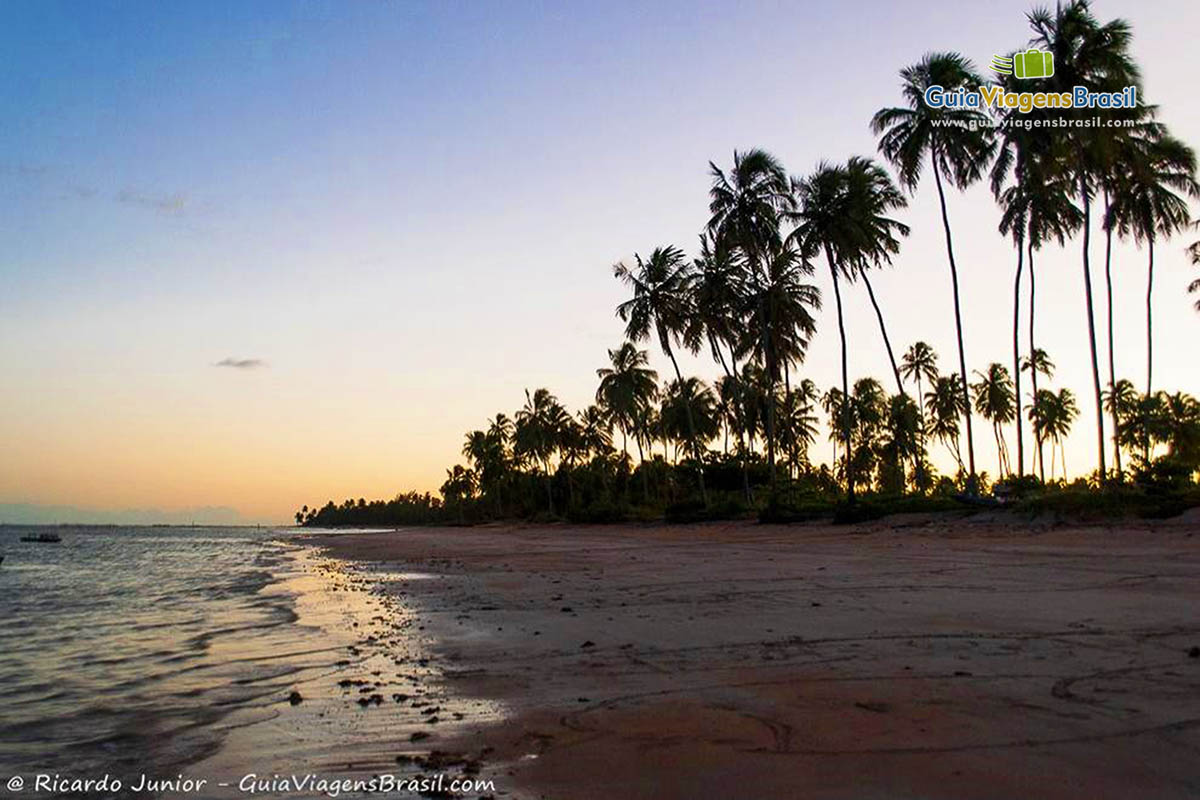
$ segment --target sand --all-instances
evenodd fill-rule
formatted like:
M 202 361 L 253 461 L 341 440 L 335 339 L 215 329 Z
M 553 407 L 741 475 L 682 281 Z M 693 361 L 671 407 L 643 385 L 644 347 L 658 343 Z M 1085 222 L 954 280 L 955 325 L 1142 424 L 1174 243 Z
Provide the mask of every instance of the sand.
M 440 690 L 466 704 L 491 700 L 504 712 L 439 731 L 430 748 L 482 755 L 500 796 L 567 798 L 1066 798 L 1195 797 L 1200 795 L 1200 656 L 1200 574 L 1200 521 L 1188 520 L 1103 526 L 1071 526 L 1001 521 L 978 516 L 896 518 L 860 526 L 720 524 L 681 526 L 482 526 L 312 537 L 332 557 L 372 563 L 378 586 L 400 599 L 427 641 Z

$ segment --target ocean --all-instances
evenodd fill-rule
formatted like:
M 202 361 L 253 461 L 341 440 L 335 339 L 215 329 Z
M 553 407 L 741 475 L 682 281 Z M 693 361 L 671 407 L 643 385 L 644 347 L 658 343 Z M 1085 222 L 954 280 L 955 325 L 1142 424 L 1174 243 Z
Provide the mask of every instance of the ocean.
M 169 774 L 214 752 L 222 744 L 222 719 L 276 704 L 303 673 L 329 663 L 330 656 L 315 656 L 309 638 L 296 622 L 295 594 L 284 589 L 298 548 L 274 530 L 242 528 L 30 528 L 0 526 L 0 709 L 0 775 L 40 772 L 80 775 L 145 772 Z M 22 543 L 22 534 L 50 529 L 61 536 L 61 543 Z

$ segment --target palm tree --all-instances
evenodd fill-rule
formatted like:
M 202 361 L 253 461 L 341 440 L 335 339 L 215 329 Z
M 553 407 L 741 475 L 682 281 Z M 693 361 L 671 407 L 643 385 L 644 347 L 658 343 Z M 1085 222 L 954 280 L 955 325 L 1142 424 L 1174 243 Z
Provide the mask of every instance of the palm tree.
M 1104 397 L 1105 405 L 1114 421 L 1114 435 L 1118 448 L 1129 446 L 1126 431 L 1129 422 L 1137 413 L 1140 398 L 1132 382 L 1126 379 L 1112 382 Z
M 611 421 L 605 410 L 600 405 L 590 405 L 578 412 L 577 422 L 580 441 L 585 453 L 594 456 L 601 456 L 606 455 L 612 451 L 611 430 Z
M 541 466 L 544 474 L 549 512 L 555 514 L 554 508 L 550 469 L 550 462 L 561 443 L 564 428 L 570 418 L 558 401 L 547 389 L 540 388 L 531 395 L 526 389 L 526 404 L 516 413 L 514 437 L 514 456 L 529 460 Z
M 709 232 L 727 239 L 744 253 L 751 271 L 760 270 L 766 253 L 780 242 L 780 215 L 796 206 L 786 171 L 774 157 L 759 148 L 743 152 L 734 151 L 734 166 L 728 174 L 710 161 L 710 173 L 713 180 L 709 194 L 710 208 Z
M 816 387 L 812 380 L 806 379 L 795 389 L 786 391 L 780 399 L 778 415 L 780 426 L 781 439 L 788 455 L 789 471 L 809 464 L 808 449 L 815 440 L 817 432 L 817 417 L 812 411 L 818 395 Z
M 624 457 L 629 458 L 627 443 L 629 436 L 633 434 L 639 450 L 639 460 L 642 460 L 641 445 L 642 440 L 638 434 L 638 421 L 642 410 L 650 406 L 657 396 L 657 372 L 649 368 L 647 352 L 639 349 L 631 342 L 627 341 L 615 350 L 608 350 L 611 366 L 596 370 L 600 381 L 596 394 L 596 401 L 622 432 Z M 648 483 L 643 470 L 643 489 L 644 499 L 648 500 Z
M 1187 201 L 1180 193 L 1190 198 L 1200 197 L 1200 186 L 1194 178 L 1196 163 L 1195 153 L 1190 147 L 1169 135 L 1137 139 L 1125 152 L 1130 156 L 1123 159 L 1106 221 L 1106 227 L 1113 228 L 1122 236 L 1132 236 L 1136 241 L 1146 243 L 1148 251 L 1146 306 L 1147 361 L 1146 394 L 1152 394 L 1153 339 L 1152 298 L 1154 274 L 1154 249 L 1157 238 L 1165 239 L 1187 227 L 1190 223 Z
M 980 379 L 972 385 L 975 396 L 975 409 L 985 419 L 992 423 L 998 454 L 999 464 L 998 475 L 1001 477 L 1012 472 L 1002 426 L 1012 421 L 1014 414 L 1014 384 L 1007 369 L 1002 364 L 992 363 L 985 372 L 975 371 Z
M 924 410 L 922 405 L 924 396 L 923 383 L 926 379 L 931 382 L 938 378 L 937 356 L 932 347 L 923 341 L 918 341 L 909 347 L 902 359 L 901 374 L 907 379 L 917 381 L 917 408 L 920 431 L 921 446 L 924 450 L 925 422 Z
M 921 479 L 921 470 L 925 468 L 922 438 L 921 412 L 919 406 L 906 394 L 897 394 L 888 399 L 884 428 L 888 438 L 880 447 L 888 461 L 898 467 L 898 488 L 903 491 L 907 485 L 907 477 L 904 470 L 905 461 L 911 460 L 914 466 L 913 475 L 914 484 L 920 489 L 927 482 Z
M 959 443 L 960 435 L 960 421 L 964 414 L 963 407 L 965 395 L 959 385 L 961 378 L 956 374 L 936 377 L 924 399 L 929 432 L 950 449 L 956 460 L 960 473 L 964 467 Z
M 786 215 L 795 225 L 787 240 L 795 243 L 806 261 L 819 254 L 825 255 L 834 287 L 841 347 L 842 394 L 849 397 L 848 354 L 839 277 L 852 282 L 870 267 L 888 262 L 898 248 L 897 235 L 907 235 L 907 227 L 885 215 L 903 202 L 885 172 L 869 159 L 853 157 L 844 165 L 819 164 L 815 172 L 804 178 L 792 179 L 798 207 Z M 851 432 L 846 425 L 843 431 L 845 438 L 846 478 L 848 499 L 853 503 L 855 481 Z M 893 357 L 893 370 L 902 393 L 903 387 Z
M 1128 24 L 1120 19 L 1101 24 L 1092 14 L 1087 0 L 1074 0 L 1053 10 L 1039 8 L 1028 16 L 1035 35 L 1031 44 L 1052 53 L 1055 66 L 1054 75 L 1044 80 L 1046 90 L 1068 93 L 1078 86 L 1093 91 L 1120 91 L 1127 86 L 1140 84 L 1140 72 L 1128 53 L 1132 35 Z M 1083 216 L 1082 256 L 1089 340 L 1096 413 L 1098 470 L 1102 480 L 1107 479 L 1103 406 L 1096 339 L 1090 259 L 1090 206 L 1097 187 L 1111 167 L 1118 127 L 1066 127 L 1059 138 L 1063 148 L 1062 153 L 1077 189 Z M 1059 110 L 1057 116 L 1068 119 L 1095 114 L 1091 110 Z
M 617 315 L 627 324 L 625 333 L 630 340 L 636 342 L 649 337 L 654 332 L 665 355 L 670 359 L 678 380 L 682 381 L 682 375 L 672 346 L 692 325 L 693 312 L 686 283 L 687 263 L 682 251 L 672 245 L 655 249 L 645 261 L 635 253 L 636 266 L 632 269 L 621 263 L 614 265 L 614 275 L 633 289 L 633 297 L 617 306 Z M 690 446 L 697 461 L 697 469 L 702 500 L 707 507 L 703 459 L 690 405 L 687 410 Z
M 744 336 L 746 314 L 750 303 L 745 285 L 747 277 L 745 257 L 729 236 L 713 236 L 707 230 L 700 236 L 700 251 L 687 278 L 687 286 L 694 311 L 693 324 L 687 334 L 692 349 L 699 350 L 701 340 L 707 341 L 713 357 L 721 366 L 725 376 L 719 386 L 722 408 L 731 412 L 735 419 L 734 428 L 739 438 L 739 458 L 742 468 L 743 490 L 747 503 L 752 501 L 749 480 L 745 442 L 745 426 L 742 419 L 744 407 L 737 363 L 737 345 Z M 726 348 L 730 353 L 727 361 L 725 354 Z
M 1017 252 L 1017 261 L 1014 284 L 1012 347 L 1013 351 L 1013 375 L 1015 383 L 1015 419 L 1017 438 L 1017 474 L 1023 475 L 1024 463 L 1020 356 L 1020 309 L 1021 285 L 1024 268 L 1025 243 L 1028 226 L 1030 194 L 1025 179 L 1032 142 L 1028 141 L 1032 130 L 1014 125 L 1005 128 L 999 146 L 997 157 L 992 169 L 991 182 L 992 191 L 1002 209 L 1000 232 L 1011 236 Z M 1012 186 L 1004 187 L 1010 165 L 1013 169 L 1014 179 Z
M 975 469 L 967 373 L 958 285 L 958 273 L 943 186 L 943 177 L 960 189 L 964 189 L 981 177 L 994 152 L 990 121 L 984 113 L 976 109 L 939 109 L 930 107 L 924 100 L 926 88 L 937 85 L 950 92 L 961 88 L 970 91 L 980 88 L 982 81 L 969 60 L 957 53 L 929 53 L 920 62 L 901 71 L 902 93 L 907 106 L 882 109 L 873 116 L 872 129 L 880 137 L 879 150 L 898 170 L 901 183 L 911 191 L 917 187 L 925 161 L 929 161 L 937 188 L 951 273 L 960 373 L 968 444 L 969 488 L 973 490 Z
M 1032 397 L 1035 401 L 1039 395 L 1038 382 L 1038 376 L 1041 375 L 1049 379 L 1053 377 L 1055 367 L 1045 350 L 1036 347 L 1031 349 L 1030 355 L 1022 361 L 1021 370 L 1031 373 Z M 1035 441 L 1037 450 L 1039 473 L 1040 480 L 1045 481 L 1045 477 L 1043 445 L 1044 438 L 1035 426 Z
M 907 236 L 910 230 L 907 226 L 886 216 L 891 210 L 906 207 L 907 201 L 885 171 L 868 159 L 853 156 L 846 164 L 847 206 L 857 210 L 861 241 L 857 267 L 876 315 L 899 393 L 906 394 L 886 328 L 884 318 L 869 279 L 868 268 L 891 263 L 891 257 L 899 251 L 898 236 Z
M 846 393 L 835 386 L 826 391 L 821 400 L 822 407 L 829 419 L 828 425 L 830 432 L 829 437 L 833 445 L 833 452 L 831 462 L 836 472 L 838 462 L 837 447 L 839 440 L 848 441 L 850 433 L 851 423 L 849 416 L 850 410 L 848 405 L 845 401 Z
M 1052 445 L 1052 456 L 1051 479 L 1054 474 L 1054 445 L 1058 446 L 1061 457 L 1064 480 L 1067 474 L 1065 460 L 1065 450 L 1062 444 L 1078 414 L 1078 410 L 1073 394 L 1069 389 L 1063 388 L 1057 394 L 1047 389 L 1041 389 L 1035 397 L 1029 411 L 1030 419 L 1035 431 L 1041 439 L 1050 438 Z
M 691 377 L 671 382 L 663 393 L 661 416 L 661 425 L 671 439 L 677 442 L 687 442 L 691 430 L 687 426 L 687 409 L 691 409 L 696 435 L 701 444 L 706 444 L 718 435 L 720 424 L 717 398 L 709 387 L 699 378 Z
M 767 398 L 776 398 L 778 385 L 792 364 L 802 363 L 810 339 L 816 329 L 816 323 L 811 311 L 821 307 L 819 288 L 805 282 L 814 269 L 793 247 L 781 245 L 763 255 L 763 269 L 750 277 L 748 288 L 748 314 L 744 329 L 754 334 L 742 337 L 737 347 L 738 355 L 744 358 L 754 357 L 763 367 Z M 766 403 L 766 431 L 768 466 L 774 486 L 777 435 L 776 402 L 772 399 Z
M 780 318 L 778 313 L 787 309 L 765 307 L 772 297 L 787 304 L 787 292 L 780 289 L 789 281 L 788 274 L 804 269 L 805 259 L 800 259 L 798 265 L 788 263 L 793 258 L 782 245 L 780 229 L 781 216 L 795 207 L 791 184 L 783 167 L 774 157 L 762 150 L 755 149 L 745 152 L 734 152 L 734 166 L 728 174 L 711 162 L 710 219 L 706 229 L 719 240 L 723 240 L 740 250 L 745 260 L 748 303 L 745 310 L 756 315 L 757 328 L 747 324 L 744 329 L 759 337 L 758 351 L 763 360 L 772 393 L 781 368 L 786 369 L 787 360 L 773 351 L 781 326 L 773 333 L 767 328 Z M 769 470 L 773 489 L 775 485 L 775 446 L 774 411 L 772 403 L 767 412 L 767 441 Z

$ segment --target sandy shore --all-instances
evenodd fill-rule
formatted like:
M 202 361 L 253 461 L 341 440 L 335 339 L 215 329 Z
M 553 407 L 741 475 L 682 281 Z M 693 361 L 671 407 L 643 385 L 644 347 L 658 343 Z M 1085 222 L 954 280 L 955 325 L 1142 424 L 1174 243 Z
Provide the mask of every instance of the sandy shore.
M 916 517 L 852 527 L 751 525 L 442 528 L 312 537 L 334 557 L 370 562 L 420 624 L 447 695 L 494 701 L 507 711 L 501 722 L 482 718 L 440 731 L 429 745 L 444 751 L 483 754 L 500 795 L 553 798 L 1064 798 L 1195 797 L 1200 794 L 1200 659 L 1188 653 L 1200 639 L 1200 524 L 1195 517 L 1174 522 L 1075 527 Z M 397 580 L 397 570 L 434 577 Z

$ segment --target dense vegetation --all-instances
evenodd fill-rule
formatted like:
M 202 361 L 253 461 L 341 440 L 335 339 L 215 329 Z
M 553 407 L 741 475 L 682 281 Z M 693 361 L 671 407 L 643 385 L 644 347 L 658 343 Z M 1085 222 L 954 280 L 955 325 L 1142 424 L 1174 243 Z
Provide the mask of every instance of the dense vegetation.
M 594 404 L 573 415 L 544 387 L 530 393 L 512 418 L 502 412 L 464 438 L 465 464 L 451 468 L 437 498 L 407 493 L 387 502 L 353 501 L 297 512 L 297 522 L 312 525 L 362 525 L 568 517 L 576 520 L 687 519 L 752 513 L 786 520 L 838 507 L 851 519 L 863 508 L 918 509 L 1011 497 L 1024 507 L 1122 509 L 1161 514 L 1193 501 L 1200 460 L 1200 403 L 1190 396 L 1153 387 L 1154 247 L 1192 225 L 1187 200 L 1200 196 L 1193 150 L 1169 134 L 1152 105 L 1106 112 L 1113 126 L 1070 125 L 1096 110 L 1035 109 L 1031 112 L 930 108 L 923 100 L 927 86 L 974 90 L 985 84 L 969 60 L 956 53 L 933 53 L 901 71 L 903 105 L 879 111 L 871 121 L 883 157 L 897 175 L 867 156 L 819 165 L 808 175 L 792 176 L 762 149 L 736 153 L 728 169 L 711 164 L 710 215 L 693 258 L 669 244 L 613 268 L 630 295 L 616 310 L 626 335 L 599 370 Z M 910 229 L 895 217 L 925 176 L 932 175 L 942 214 L 957 347 L 948 371 L 930 346 L 918 340 L 897 356 L 869 274 L 895 257 Z M 1014 245 L 1013 310 L 1011 361 L 968 371 L 947 192 L 987 179 L 999 208 L 998 228 Z M 1071 388 L 1053 386 L 1054 362 L 1036 343 L 1035 258 L 1044 246 L 1080 244 L 1092 382 L 1083 393 L 1096 406 L 1096 471 L 1070 481 L 1063 444 L 1077 418 L 1079 401 Z M 1125 21 L 1098 22 L 1084 1 L 1030 14 L 1032 45 L 1054 53 L 1055 75 L 1037 81 L 1000 79 L 1012 91 L 1116 91 L 1141 82 Z M 1111 245 L 1114 236 L 1147 245 L 1145 391 L 1117 375 L 1113 344 Z M 872 303 L 892 368 L 887 380 L 849 379 L 849 335 L 842 314 L 842 294 L 860 283 Z M 841 384 L 822 390 L 800 374 L 819 308 L 829 300 L 812 281 L 818 269 L 829 274 L 841 348 Z M 1105 237 L 1106 330 L 1098 331 L 1091 241 L 1094 232 Z M 682 373 L 676 355 L 710 353 L 720 374 L 712 383 Z M 985 424 L 1000 454 L 994 474 L 975 463 L 976 422 Z M 828 464 L 811 458 L 822 418 L 831 432 Z M 644 342 L 658 347 L 672 367 L 665 377 L 650 369 Z M 936 446 L 952 455 L 955 472 L 939 476 L 929 459 Z M 1189 249 L 1200 264 L 1199 241 Z

